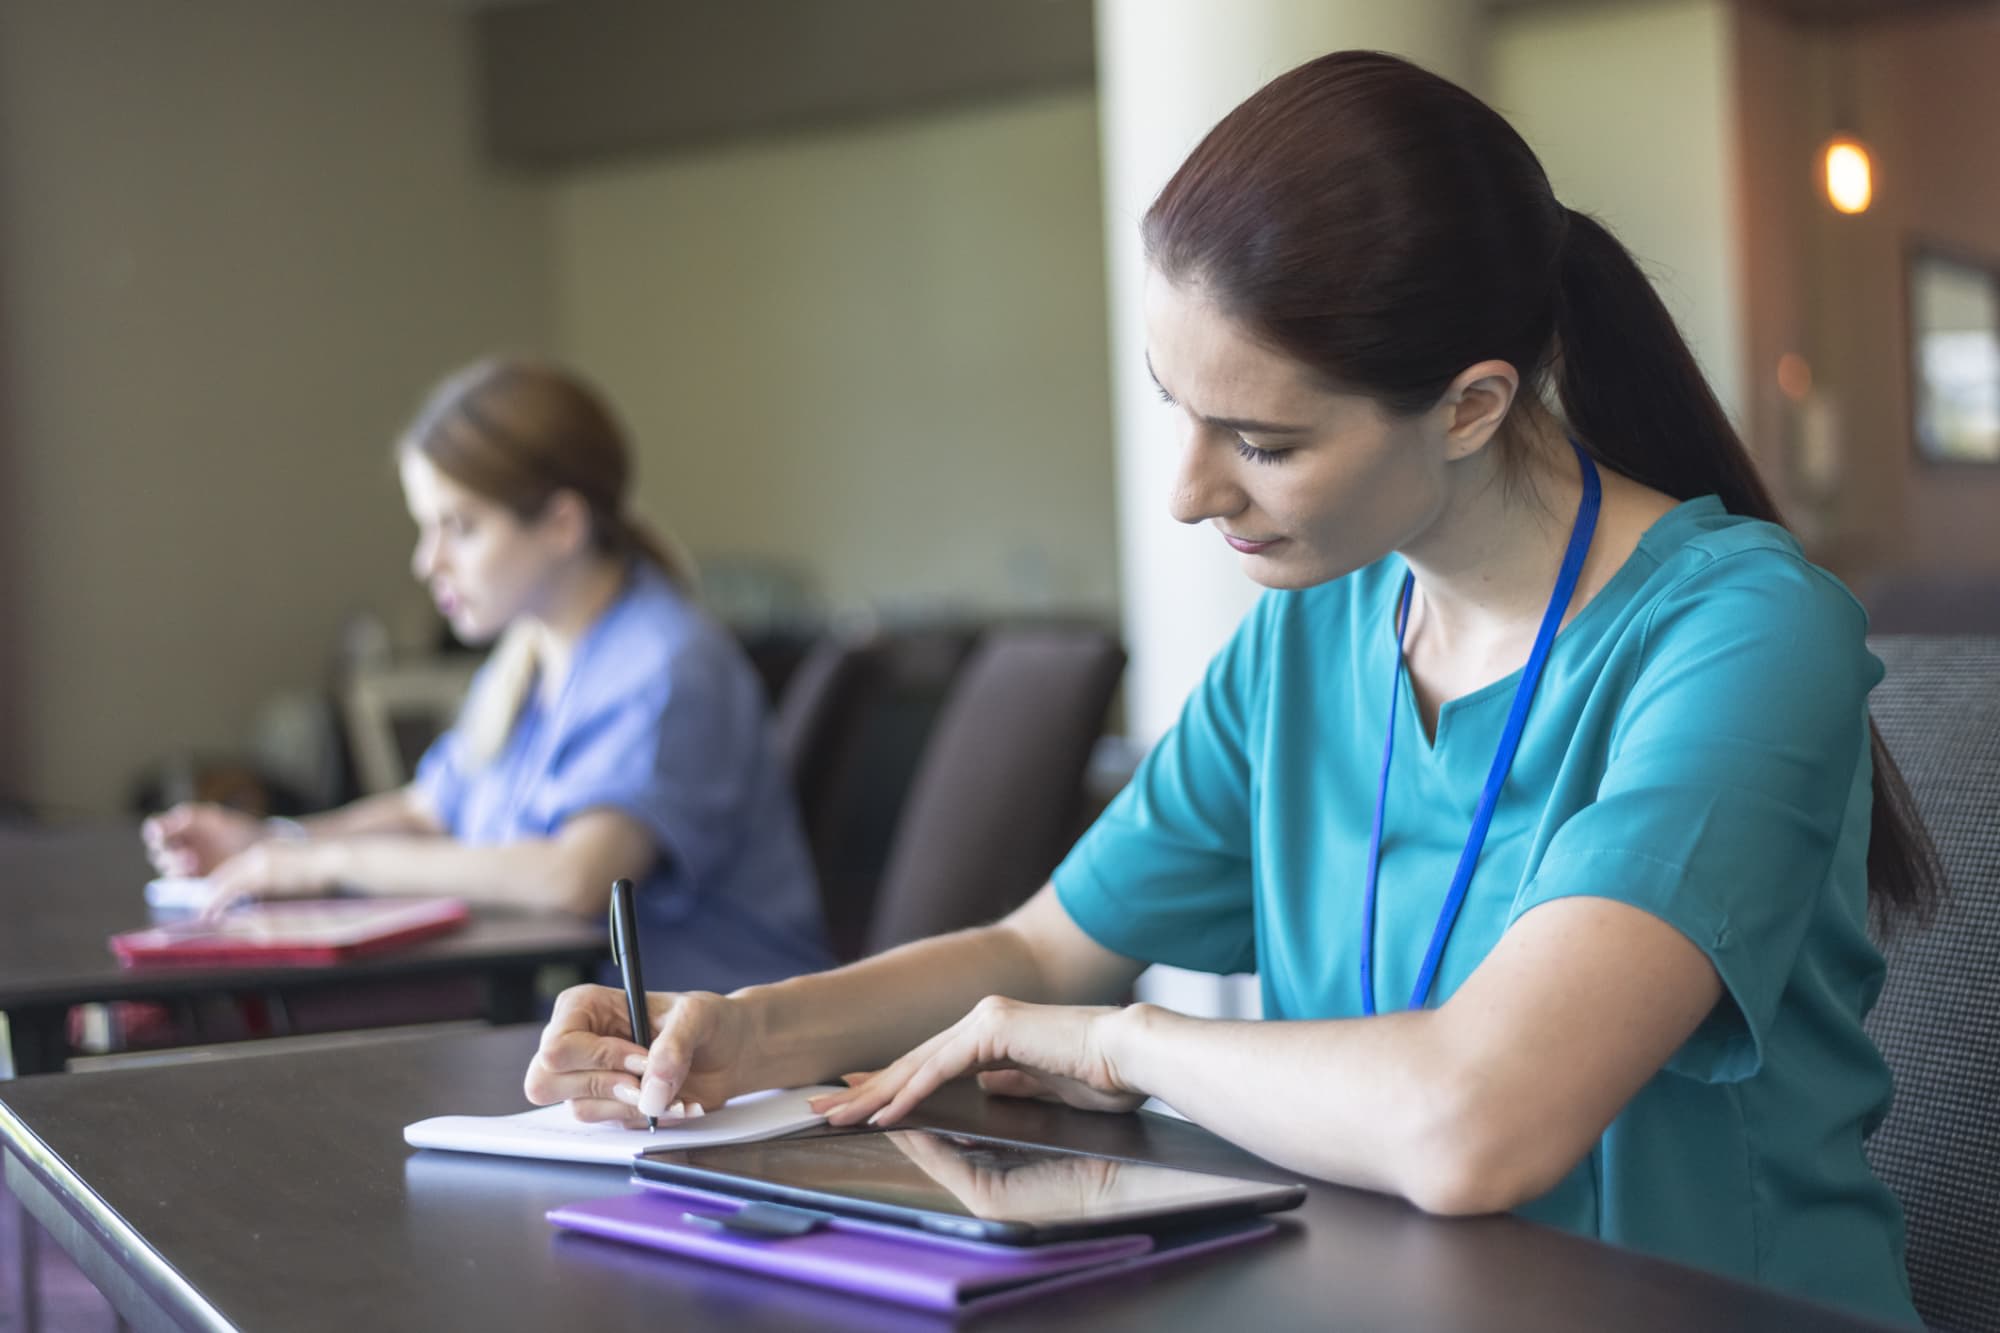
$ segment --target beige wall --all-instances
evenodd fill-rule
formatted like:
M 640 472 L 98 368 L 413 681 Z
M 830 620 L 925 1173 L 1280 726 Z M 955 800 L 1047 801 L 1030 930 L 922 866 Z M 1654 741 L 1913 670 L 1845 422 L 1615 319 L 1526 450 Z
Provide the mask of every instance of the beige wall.
M 409 536 L 387 456 L 389 436 L 440 369 L 494 347 L 551 347 L 602 380 L 638 430 L 642 504 L 704 553 L 798 560 L 839 607 L 1112 610 L 1116 583 L 1095 103 L 1086 92 L 909 123 L 745 145 L 553 178 L 507 179 L 481 160 L 463 13 L 399 0 L 218 0 L 168 7 L 95 0 L 0 0 L 0 528 L 10 536 L 0 568 L 0 798 L 14 784 L 59 814 L 112 811 L 141 767 L 167 752 L 239 747 L 255 709 L 276 692 L 319 684 L 341 619 L 354 610 L 421 611 L 404 569 Z
M 642 440 L 640 503 L 705 558 L 755 552 L 806 566 L 834 606 L 1112 609 L 1116 595 L 1113 483 L 1095 97 L 1081 92 L 900 123 L 587 170 L 558 183 L 554 203 L 561 350 L 604 383 Z
M 1685 334 L 1725 408 L 1740 421 L 1743 416 L 1742 291 L 1731 5 L 1722 0 L 1661 0 L 1617 5 L 1535 8 L 1495 21 L 1490 58 L 1490 98 L 1535 149 L 1563 203 L 1603 219 L 1641 261 Z
M 554 325 L 545 202 L 539 190 L 495 178 L 477 159 L 463 18 L 448 7 L 393 0 L 206 0 L 194 5 L 116 0 L 0 0 L 0 345 L 7 357 L 1 438 L 12 450 L 0 521 L 13 535 L 19 616 L 6 627 L 23 677 L 8 697 L 27 717 L 16 765 L 24 786 L 58 812 L 112 810 L 143 763 L 174 748 L 240 745 L 253 711 L 271 692 L 319 683 L 341 617 L 357 608 L 408 605 L 407 528 L 387 456 L 389 437 L 431 376 L 492 344 L 544 343 Z

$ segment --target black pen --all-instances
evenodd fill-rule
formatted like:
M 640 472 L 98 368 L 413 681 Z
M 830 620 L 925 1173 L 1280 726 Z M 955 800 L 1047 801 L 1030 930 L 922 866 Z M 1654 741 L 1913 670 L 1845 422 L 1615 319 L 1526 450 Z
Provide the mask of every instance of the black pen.
M 634 885 L 630 879 L 620 878 L 613 882 L 610 915 L 610 930 L 614 959 L 620 971 L 628 1007 L 628 1014 L 633 1040 L 643 1047 L 649 1048 L 652 1040 L 638 941 L 634 904 Z M 646 1116 L 649 1130 L 658 1130 L 656 1117 Z

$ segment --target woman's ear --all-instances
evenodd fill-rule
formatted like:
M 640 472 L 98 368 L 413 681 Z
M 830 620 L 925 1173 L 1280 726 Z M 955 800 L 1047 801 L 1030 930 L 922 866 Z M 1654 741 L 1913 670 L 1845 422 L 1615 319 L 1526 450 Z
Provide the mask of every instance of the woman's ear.
M 556 491 L 549 497 L 536 521 L 538 531 L 558 555 L 567 556 L 587 548 L 591 542 L 593 525 L 589 505 L 576 491 L 565 488 Z
M 1518 394 L 1520 378 L 1513 364 L 1495 360 L 1473 364 L 1456 376 L 1439 401 L 1439 410 L 1443 415 L 1448 458 L 1454 461 L 1476 454 L 1494 438 Z

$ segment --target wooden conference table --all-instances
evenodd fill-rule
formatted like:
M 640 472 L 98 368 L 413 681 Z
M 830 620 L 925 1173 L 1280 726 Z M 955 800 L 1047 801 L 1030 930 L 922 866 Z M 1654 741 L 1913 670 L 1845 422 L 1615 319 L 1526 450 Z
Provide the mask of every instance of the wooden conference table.
M 550 1206 L 631 1189 L 622 1169 L 411 1151 L 399 1137 L 404 1124 L 430 1115 L 522 1110 L 521 1077 L 539 1034 L 517 1028 L 354 1042 L 335 1049 L 0 1083 L 0 1129 L 7 1182 L 137 1329 L 318 1331 L 589 1328 L 594 1333 L 646 1330 L 933 1330 L 951 1327 L 940 1318 L 553 1231 L 542 1216 Z M 1360 1330 L 1682 1330 L 1834 1333 L 1877 1327 L 1839 1312 L 1505 1217 L 1440 1221 L 1383 1196 L 1319 1185 L 1274 1241 L 1055 1296 L 978 1320 L 977 1329 L 1173 1330 L 1334 1328 Z M 1041 1103 L 991 1099 L 962 1083 L 934 1097 L 922 1115 L 931 1124 L 1282 1180 L 1288 1177 L 1193 1126 L 1154 1115 L 1101 1116 Z
M 519 1022 L 534 1016 L 534 972 L 545 963 L 590 967 L 608 955 L 603 928 L 595 923 L 557 914 L 475 910 L 471 924 L 458 932 L 375 957 L 312 968 L 123 968 L 105 944 L 109 934 L 150 924 L 142 890 L 150 874 L 136 826 L 97 826 L 77 830 L 0 832 L 0 1012 L 8 1015 L 13 1064 L 17 1076 L 62 1070 L 70 1054 L 65 1017 L 71 1005 L 119 1000 L 165 1000 L 249 990 L 283 999 L 361 981 L 475 976 L 485 984 L 485 1015 L 493 1022 Z

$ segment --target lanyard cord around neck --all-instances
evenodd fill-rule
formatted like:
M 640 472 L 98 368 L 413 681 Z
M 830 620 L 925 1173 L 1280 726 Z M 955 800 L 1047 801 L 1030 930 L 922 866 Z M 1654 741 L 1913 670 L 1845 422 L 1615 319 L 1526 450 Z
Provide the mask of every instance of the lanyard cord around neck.
M 1535 641 L 1513 698 L 1512 706 L 1473 819 L 1472 826 L 1417 977 L 1408 1008 L 1421 1009 L 1428 1000 L 1446 942 L 1462 906 L 1552 644 L 1573 595 L 1594 533 L 1602 489 L 1595 464 L 1574 439 L 1570 440 L 1581 470 L 1582 494 L 1568 545 Z M 1376 1014 L 1373 970 L 1378 876 L 1384 816 L 1404 666 L 1403 643 L 1415 580 L 1413 573 L 1406 574 L 1398 601 L 1388 725 L 1371 831 L 1365 889 L 1360 978 L 1364 1016 Z

